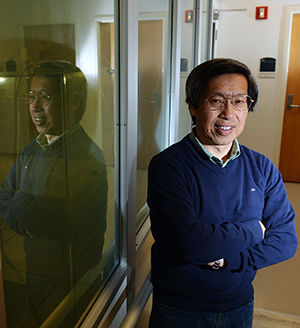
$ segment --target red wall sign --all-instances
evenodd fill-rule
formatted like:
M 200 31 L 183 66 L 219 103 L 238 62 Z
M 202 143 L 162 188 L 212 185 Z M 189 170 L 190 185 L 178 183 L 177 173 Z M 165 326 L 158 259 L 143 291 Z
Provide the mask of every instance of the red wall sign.
M 259 7 L 256 7 L 256 19 L 267 19 L 268 17 L 268 6 L 263 6 Z
M 185 13 L 185 22 L 188 23 L 192 22 L 193 20 L 193 10 L 186 10 Z

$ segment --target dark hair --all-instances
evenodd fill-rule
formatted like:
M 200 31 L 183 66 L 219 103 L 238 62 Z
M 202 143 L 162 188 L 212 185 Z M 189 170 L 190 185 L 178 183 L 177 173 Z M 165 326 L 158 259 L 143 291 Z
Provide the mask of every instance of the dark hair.
M 75 116 L 77 123 L 81 120 L 86 108 L 87 90 L 87 82 L 85 77 L 81 70 L 77 67 L 71 63 L 67 61 L 57 60 L 52 61 L 45 61 L 33 64 L 27 71 L 28 76 L 31 80 L 35 76 L 44 76 L 53 78 L 57 79 L 58 82 L 62 88 L 64 103 L 66 110 L 70 110 L 69 109 L 70 104 L 74 103 L 74 100 L 78 102 L 78 106 L 76 110 Z
M 228 58 L 217 58 L 205 62 L 197 66 L 192 70 L 187 79 L 186 84 L 186 103 L 192 108 L 197 108 L 199 103 L 199 99 L 205 88 L 209 80 L 214 77 L 220 75 L 225 74 L 229 74 L 233 73 L 242 74 L 247 79 L 248 85 L 248 94 L 254 101 L 254 102 L 248 111 L 253 111 L 258 99 L 258 86 L 256 81 L 254 77 L 248 67 L 244 64 L 236 60 Z

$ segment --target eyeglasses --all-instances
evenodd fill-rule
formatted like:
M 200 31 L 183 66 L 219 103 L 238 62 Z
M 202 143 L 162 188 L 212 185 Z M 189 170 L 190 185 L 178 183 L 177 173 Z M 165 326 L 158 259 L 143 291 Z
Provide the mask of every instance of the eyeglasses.
M 246 111 L 250 109 L 254 102 L 254 101 L 250 96 L 246 95 L 229 96 L 219 95 L 213 95 L 206 99 L 200 99 L 207 102 L 208 104 L 208 109 L 213 111 L 215 110 L 219 110 L 225 107 L 227 98 L 229 101 L 230 99 L 230 102 L 236 111 Z
M 49 95 L 46 91 L 42 91 L 38 92 L 29 91 L 27 97 L 28 103 L 31 104 L 32 104 L 39 99 L 40 104 L 43 105 L 49 105 L 52 99 L 58 97 L 57 95 Z

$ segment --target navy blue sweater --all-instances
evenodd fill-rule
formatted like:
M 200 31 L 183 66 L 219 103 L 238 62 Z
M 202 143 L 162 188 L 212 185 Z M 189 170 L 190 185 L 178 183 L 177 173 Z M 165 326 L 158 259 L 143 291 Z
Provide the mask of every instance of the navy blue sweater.
M 174 308 L 197 311 L 225 312 L 239 307 L 249 302 L 253 297 L 252 282 L 258 269 L 286 260 L 294 255 L 297 245 L 297 240 L 294 223 L 295 213 L 287 197 L 280 173 L 270 160 L 263 155 L 241 145 L 241 155 L 223 168 L 211 162 L 199 153 L 187 135 L 185 138 L 154 157 L 149 165 L 148 202 L 150 209 L 151 227 L 155 242 L 152 248 L 152 278 L 155 296 L 163 303 Z M 227 266 L 222 270 L 214 271 L 207 268 L 206 263 L 223 258 L 227 261 Z M 264 239 L 259 220 L 263 222 L 267 230 Z
M 49 147 L 47 151 L 43 150 L 35 140 L 29 143 L 19 155 L 8 176 L 4 181 L 0 190 L 0 214 L 12 229 L 18 233 L 24 235 L 24 248 L 26 255 L 27 296 L 35 307 L 36 313 L 41 322 L 47 317 L 80 278 L 100 261 L 106 227 L 107 187 L 106 167 L 103 153 L 85 132 L 83 128 L 79 128 L 68 132 Z

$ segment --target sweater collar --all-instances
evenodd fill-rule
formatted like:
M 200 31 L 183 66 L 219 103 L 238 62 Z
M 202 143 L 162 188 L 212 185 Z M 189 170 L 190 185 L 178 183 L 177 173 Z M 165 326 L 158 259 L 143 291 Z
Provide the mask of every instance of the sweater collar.
M 49 143 L 48 142 L 46 136 L 43 134 L 39 134 L 35 139 L 39 146 L 46 152 L 53 146 L 60 143 L 64 136 L 69 135 L 71 135 L 77 132 L 81 127 L 79 123 L 78 123 L 74 125 L 70 128 L 70 129 L 61 134 L 60 136 Z
M 190 132 L 189 137 L 190 139 L 196 147 L 196 149 L 212 162 L 224 168 L 228 163 L 236 158 L 240 155 L 240 148 L 239 143 L 237 139 L 234 139 L 230 152 L 229 158 L 223 163 L 223 161 L 212 154 L 211 154 L 199 140 L 196 135 L 194 129 Z

